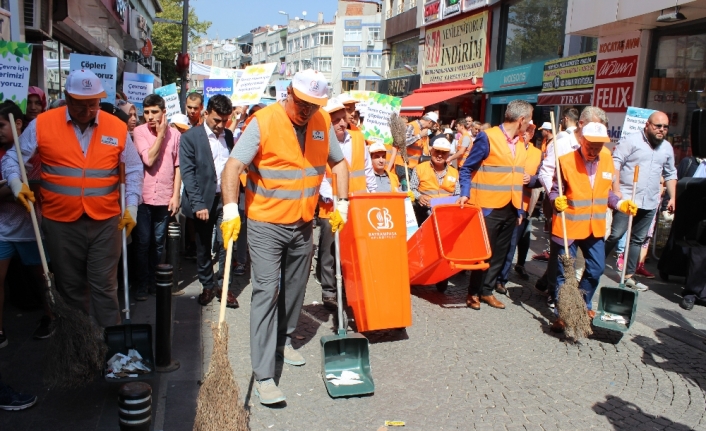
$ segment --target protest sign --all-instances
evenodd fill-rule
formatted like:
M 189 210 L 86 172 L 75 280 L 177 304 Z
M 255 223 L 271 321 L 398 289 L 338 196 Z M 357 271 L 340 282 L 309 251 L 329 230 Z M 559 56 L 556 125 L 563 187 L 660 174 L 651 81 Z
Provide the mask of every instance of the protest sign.
M 104 89 L 107 94 L 106 98 L 100 100 L 114 104 L 116 100 L 117 63 L 117 57 L 109 57 L 78 54 L 72 53 L 70 56 L 70 70 L 90 70 L 95 73 L 102 83 Z
M 177 90 L 176 83 L 171 84 L 155 89 L 155 94 L 159 95 L 165 100 L 166 110 L 166 114 L 168 121 L 173 115 L 181 113 L 180 102 Z
M 393 112 L 399 114 L 402 102 L 401 98 L 378 93 L 373 93 L 367 104 L 367 112 L 364 118 L 362 129 L 366 140 L 374 142 L 380 142 L 388 146 L 392 145 L 393 141 L 390 129 L 390 117 Z
M 644 128 L 648 118 L 652 113 L 656 112 L 656 110 L 633 107 L 628 107 L 622 129 L 620 140 L 622 140 L 628 135 L 641 132 Z
M 208 105 L 208 100 L 215 95 L 220 94 L 224 95 L 230 98 L 233 94 L 233 79 L 204 79 L 204 107 Z
M 279 100 L 285 99 L 287 96 L 287 88 L 290 84 L 292 80 L 277 80 L 276 82 L 275 80 L 276 94 L 276 99 Z
M 0 102 L 10 100 L 16 103 L 25 114 L 27 105 L 29 72 L 33 45 L 20 42 L 11 42 L 0 40 Z
M 244 70 L 240 69 L 222 68 L 221 67 L 211 66 L 210 70 L 209 79 L 232 79 L 235 85 L 242 74 Z
M 148 74 L 141 74 L 125 72 L 123 76 L 123 90 L 127 98 L 128 102 L 132 103 L 136 108 L 138 116 L 143 115 L 143 101 L 146 96 L 153 93 L 154 79 L 154 75 Z
M 378 94 L 373 91 L 357 90 L 353 90 L 349 92 L 351 97 L 358 101 L 356 104 L 356 108 L 359 112 L 361 117 L 365 117 L 367 113 L 368 102 L 374 94 Z
M 234 106 L 240 106 L 251 105 L 259 103 L 264 91 L 268 85 L 275 68 L 280 63 L 267 63 L 265 64 L 253 65 L 246 68 L 237 83 L 231 99 Z

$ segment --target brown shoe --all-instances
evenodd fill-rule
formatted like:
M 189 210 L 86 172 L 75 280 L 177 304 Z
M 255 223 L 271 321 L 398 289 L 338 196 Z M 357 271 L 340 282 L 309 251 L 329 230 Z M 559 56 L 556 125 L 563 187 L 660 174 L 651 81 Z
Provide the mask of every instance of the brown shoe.
M 226 307 L 229 308 L 238 308 L 239 306 L 237 299 L 231 291 L 228 291 L 227 296 L 227 300 Z M 219 301 L 221 300 L 222 290 L 223 289 L 217 289 L 216 292 Z
M 198 303 L 203 306 L 205 306 L 209 305 L 214 298 L 216 294 L 215 290 L 213 288 L 209 289 L 203 289 L 202 293 L 199 295 L 198 299 Z
M 489 305 L 494 308 L 502 309 L 506 308 L 504 304 L 498 300 L 491 294 L 491 295 L 484 296 L 480 296 L 480 301 L 483 302 L 487 303 Z
M 476 295 L 468 295 L 466 301 L 466 306 L 475 310 L 480 310 L 481 305 L 480 302 L 479 297 Z
M 596 314 L 597 313 L 593 310 L 587 310 L 587 314 L 588 316 L 591 320 L 595 318 Z
M 566 326 L 563 320 L 557 318 L 551 326 L 550 329 L 553 332 L 557 333 L 561 333 L 565 332 L 565 328 Z
M 496 283 L 495 290 L 497 292 L 504 295 L 507 294 L 507 290 L 504 284 L 500 283 Z

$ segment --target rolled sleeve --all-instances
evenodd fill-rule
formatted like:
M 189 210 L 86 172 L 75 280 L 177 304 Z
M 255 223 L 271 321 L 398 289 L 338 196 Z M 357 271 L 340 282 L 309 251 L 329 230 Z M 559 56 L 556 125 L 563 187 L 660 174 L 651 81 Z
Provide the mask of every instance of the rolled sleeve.
M 142 161 L 128 132 L 125 147 L 120 156 L 120 161 L 125 163 L 126 185 L 126 206 L 137 206 L 141 200 L 144 173 Z
M 667 158 L 663 167 L 663 172 L 662 176 L 664 177 L 664 181 L 676 180 L 678 179 L 677 172 L 675 165 L 675 159 L 673 147 L 670 146 L 668 151 Z
M 483 161 L 488 157 L 490 148 L 488 138 L 485 132 L 480 132 L 476 137 L 473 143 L 473 145 L 467 158 L 459 172 L 460 192 L 462 196 L 470 197 L 471 181 L 472 175 L 480 166 Z

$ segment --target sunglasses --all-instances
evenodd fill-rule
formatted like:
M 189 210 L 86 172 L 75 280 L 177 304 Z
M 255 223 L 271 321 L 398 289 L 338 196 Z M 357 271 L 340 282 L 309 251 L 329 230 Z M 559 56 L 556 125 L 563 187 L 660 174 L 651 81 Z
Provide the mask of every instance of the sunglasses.
M 307 115 L 314 111 L 320 107 L 318 105 L 303 101 L 299 99 L 292 93 L 291 95 L 292 99 L 296 106 L 302 113 L 302 114 Z
M 649 123 L 656 129 L 663 129 L 667 130 L 669 129 L 669 125 L 667 124 L 661 124 Z

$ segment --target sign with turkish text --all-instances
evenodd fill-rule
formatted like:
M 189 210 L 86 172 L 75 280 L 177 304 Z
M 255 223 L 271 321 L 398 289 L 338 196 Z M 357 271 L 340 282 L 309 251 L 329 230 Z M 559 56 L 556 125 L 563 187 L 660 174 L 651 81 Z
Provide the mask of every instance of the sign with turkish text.
M 279 100 L 285 99 L 287 96 L 287 89 L 290 84 L 291 84 L 291 80 L 277 80 L 276 82 L 275 80 L 276 95 L 276 99 Z
M 484 92 L 494 92 L 507 91 L 525 88 L 542 86 L 544 62 L 536 62 L 525 65 L 498 71 L 485 73 L 483 76 L 483 88 Z
M 443 0 L 444 7 L 443 14 L 443 19 L 453 16 L 457 15 L 461 13 L 461 0 Z
M 230 98 L 233 94 L 234 89 L 233 80 L 231 79 L 206 79 L 203 81 L 204 89 L 204 106 L 208 106 L 208 100 L 212 97 L 218 94 L 224 95 Z
M 542 88 L 542 92 L 584 89 L 593 87 L 597 55 L 595 51 L 569 57 L 552 60 L 545 63 L 543 77 Z
M 348 92 L 351 97 L 358 101 L 356 104 L 356 109 L 359 113 L 361 117 L 366 117 L 367 111 L 368 102 L 373 96 L 377 92 L 362 90 L 353 90 Z
M 485 61 L 487 45 L 488 11 L 477 14 L 451 23 L 426 30 L 424 57 L 424 72 L 422 76 L 422 83 L 426 84 L 465 80 L 475 77 L 482 77 L 485 70 Z
M 651 109 L 639 108 L 630 106 L 628 107 L 623 125 L 620 140 L 624 139 L 628 135 L 641 132 L 644 128 L 649 116 L 656 111 Z
M 176 84 L 173 83 L 166 86 L 160 87 L 154 90 L 154 93 L 160 96 L 165 100 L 166 110 L 166 115 L 168 120 L 172 118 L 174 115 L 182 113 L 181 111 L 180 104 L 179 96 L 177 90 Z
M 429 24 L 437 21 L 441 19 L 441 0 L 426 0 L 424 6 L 424 25 Z
M 271 77 L 278 64 L 277 62 L 248 66 L 243 72 L 235 87 L 231 99 L 234 106 L 240 106 L 258 104 L 263 95 L 263 91 L 267 88 Z
M 238 69 L 224 68 L 213 66 L 211 66 L 210 70 L 209 79 L 232 79 L 235 85 L 237 81 L 243 73 L 243 69 Z
M 70 56 L 70 71 L 79 70 L 90 70 L 95 73 L 100 80 L 107 95 L 102 101 L 114 104 L 116 99 L 117 65 L 117 57 L 96 56 L 72 53 Z
M 573 92 L 543 93 L 538 95 L 537 105 L 542 106 L 552 106 L 575 105 L 592 105 L 593 91 L 583 91 Z
M 28 43 L 0 40 L 0 102 L 8 100 L 12 101 L 19 106 L 23 113 L 26 113 L 31 59 L 33 45 Z
M 127 98 L 128 102 L 132 103 L 136 108 L 138 116 L 143 115 L 143 101 L 146 96 L 153 93 L 154 79 L 154 75 L 150 74 L 141 74 L 126 72 L 124 72 L 123 79 L 123 91 Z
M 402 103 L 402 98 L 371 92 L 372 94 L 367 101 L 366 113 L 364 119 L 362 130 L 367 141 L 378 142 L 388 146 L 392 145 L 393 141 L 390 129 L 390 117 L 393 112 L 399 114 Z
M 638 59 L 637 55 L 623 57 L 599 60 L 597 65 L 596 72 L 596 80 L 618 78 L 624 78 L 633 77 L 637 74 Z

